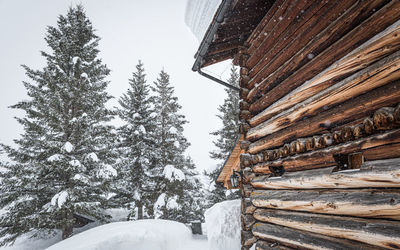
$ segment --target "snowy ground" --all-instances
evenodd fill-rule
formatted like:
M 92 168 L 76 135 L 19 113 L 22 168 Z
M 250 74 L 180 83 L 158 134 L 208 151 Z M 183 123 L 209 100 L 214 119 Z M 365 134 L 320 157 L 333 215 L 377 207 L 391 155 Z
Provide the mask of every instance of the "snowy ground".
M 181 250 L 185 249 L 196 250 L 240 250 L 240 200 L 219 202 L 205 212 L 206 224 L 203 230 L 207 232 L 208 237 L 200 235 L 192 235 L 191 230 L 186 225 L 174 221 L 150 219 L 146 220 L 115 222 L 104 225 L 100 225 L 95 223 L 91 223 L 81 228 L 74 230 L 75 235 L 68 239 L 61 241 L 61 237 L 60 233 L 49 239 L 31 239 L 28 234 L 19 238 L 13 246 L 0 248 L 0 250 L 64 250 L 68 249 L 81 250 L 129 250 L 133 249 L 138 250 Z M 122 209 L 117 209 L 109 211 L 112 216 L 114 221 L 126 220 L 127 211 Z
M 203 250 L 208 249 L 206 236 L 192 235 L 188 227 L 183 224 L 177 222 L 164 220 L 138 220 L 140 221 L 116 222 L 96 227 L 80 233 L 66 240 L 58 242 L 60 239 L 60 235 L 47 240 L 31 239 L 27 236 L 20 239 L 11 247 L 0 248 L 3 250 L 40 250 L 44 249 L 53 250 L 63 250 L 67 249 L 82 250 L 107 250 L 111 249 L 118 250 L 129 250 L 133 249 L 138 250 L 181 250 L 185 249 L 198 250 Z

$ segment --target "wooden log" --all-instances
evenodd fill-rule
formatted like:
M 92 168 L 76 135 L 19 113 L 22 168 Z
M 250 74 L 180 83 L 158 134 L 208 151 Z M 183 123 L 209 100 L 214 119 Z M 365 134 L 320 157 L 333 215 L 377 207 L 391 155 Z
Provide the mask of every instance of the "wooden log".
M 255 206 L 252 204 L 249 198 L 244 198 L 246 199 L 241 199 L 241 210 L 242 214 L 253 214 L 255 210 Z
M 336 216 L 303 213 L 299 212 L 291 212 L 267 209 L 257 209 L 254 214 L 255 218 L 260 221 L 279 225 L 295 229 L 300 229 L 304 231 L 320 234 L 327 236 L 357 241 L 363 243 L 384 248 L 396 249 L 400 249 L 400 223 L 386 220 L 375 220 Z
M 327 3 L 319 1 L 318 2 L 299 0 L 301 1 L 290 1 L 292 4 L 285 9 L 281 8 L 277 11 L 282 13 L 274 19 L 275 23 L 270 22 L 273 27 L 268 31 L 264 32 L 263 41 L 255 50 L 254 46 L 249 48 L 251 55 L 248 61 L 248 65 L 252 68 L 252 77 L 265 65 L 265 60 L 270 60 L 273 55 L 272 53 L 277 53 L 282 49 L 296 37 L 296 32 L 301 33 L 302 29 L 298 28 L 303 26 L 311 18 L 315 19 L 317 18 L 313 15 L 322 8 Z M 335 5 L 331 3 L 327 5 Z M 281 46 L 277 46 L 278 43 Z
M 242 120 L 240 124 L 239 131 L 241 134 L 245 134 L 250 130 L 250 126 L 246 121 Z
M 333 141 L 332 134 L 325 134 L 323 135 L 322 136 L 322 143 L 323 147 L 327 147 L 332 145 L 333 143 Z
M 304 140 L 303 141 L 305 141 L 305 147 L 306 151 L 310 151 L 316 148 L 315 147 L 315 146 L 313 138 L 307 138 Z M 298 153 L 305 152 L 304 148 L 302 151 L 298 151 Z M 298 141 L 302 141 L 303 140 L 301 139 L 296 140 Z
M 395 109 L 394 114 L 393 112 L 394 119 L 396 124 L 400 124 L 400 105 L 399 103 Z
M 323 146 L 322 137 L 320 136 L 314 136 L 312 139 L 314 147 L 314 148 L 319 149 L 319 148 L 323 148 Z
M 252 162 L 252 155 L 248 154 L 240 154 L 240 161 L 242 165 L 246 167 L 251 166 Z
M 240 113 L 239 117 L 241 118 L 239 119 L 242 119 L 246 121 L 250 119 L 252 117 L 251 113 L 247 110 L 241 110 Z
M 242 230 L 241 233 L 241 242 L 242 246 L 244 246 L 248 247 L 253 245 L 257 240 L 254 236 L 252 232 L 250 231 L 246 231 Z
M 275 242 L 269 242 L 261 240 L 258 240 L 255 247 L 255 250 L 287 250 L 294 249 L 294 248 L 289 247 L 279 244 L 281 243 Z
M 261 173 L 270 166 L 283 166 L 286 171 L 292 171 L 309 169 L 322 167 L 336 165 L 333 155 L 346 155 L 357 152 L 363 152 L 364 156 L 368 154 L 367 160 L 376 160 L 388 158 L 386 154 L 389 154 L 390 157 L 400 157 L 400 153 L 396 150 L 390 150 L 390 144 L 396 144 L 400 143 L 400 129 L 396 129 L 391 131 L 380 134 L 373 135 L 353 141 L 305 153 L 273 161 L 265 162 L 257 165 L 253 167 L 253 171 L 257 173 Z M 379 151 L 375 151 L 379 146 Z M 369 151 L 378 153 L 368 153 L 371 152 Z M 387 152 L 384 155 L 383 152 Z
M 243 178 L 242 181 L 244 184 L 250 184 L 251 180 L 255 177 L 255 175 L 250 168 L 246 168 L 242 170 L 243 174 Z
M 393 128 L 394 122 L 394 118 L 393 114 L 394 112 L 394 108 L 386 107 L 385 107 L 378 110 L 374 113 L 373 120 L 375 127 L 378 130 L 385 130 Z
M 383 159 L 388 159 L 398 157 L 400 157 L 400 143 L 395 143 L 393 144 L 380 146 L 372 148 L 364 152 L 363 151 L 363 156 L 366 160 Z
M 244 184 L 243 186 L 242 184 L 241 194 L 242 192 L 242 197 L 247 198 L 249 198 L 251 194 L 252 190 L 253 192 L 253 187 L 249 184 Z
M 325 69 L 330 65 L 350 52 L 398 20 L 400 15 L 399 11 L 400 7 L 400 3 L 396 2 L 390 2 L 359 25 L 346 34 L 339 32 L 345 35 L 326 49 L 319 51 L 315 48 L 299 57 L 296 57 L 294 61 L 288 61 L 285 63 L 289 67 L 282 69 L 278 69 L 276 74 L 272 74 L 267 78 L 263 80 L 263 85 L 262 83 L 256 92 L 252 91 L 247 98 L 251 103 L 259 92 L 263 92 L 266 94 L 252 104 L 250 108 L 251 112 L 261 111 L 289 92 Z M 356 16 L 359 14 L 346 12 L 343 16 L 350 15 Z M 316 56 L 311 60 L 306 57 L 311 53 Z M 365 9 L 357 9 L 357 11 L 365 11 Z M 368 17 L 369 12 L 363 13 Z M 302 50 L 297 53 L 303 53 L 306 51 Z M 266 93 L 271 87 L 273 89 Z
M 249 103 L 248 103 L 244 101 L 240 101 L 239 104 L 241 110 L 248 110 L 249 106 Z
M 246 88 L 240 88 L 239 95 L 241 100 L 246 100 L 249 90 Z
M 280 178 L 272 178 L 265 176 L 254 177 L 250 184 L 256 189 L 258 188 L 269 189 L 319 189 L 336 188 L 340 189 L 355 188 L 400 188 L 400 158 L 395 159 L 382 160 L 374 161 L 364 162 L 359 170 L 346 170 L 338 172 L 332 172 L 334 167 L 301 171 L 293 172 L 285 172 Z
M 244 150 L 247 150 L 250 144 L 250 141 L 244 140 L 245 141 L 241 141 L 240 144 L 240 148 Z
M 267 76 L 276 70 L 279 66 L 283 64 L 284 60 L 288 60 L 311 41 L 312 41 L 314 36 L 318 35 L 322 31 L 339 17 L 341 13 L 345 12 L 355 1 L 347 1 L 341 5 L 339 2 L 329 2 L 327 4 L 319 2 L 319 3 L 325 6 L 315 6 L 318 8 L 313 8 L 311 12 L 308 11 L 304 14 L 300 13 L 300 22 L 305 23 L 301 26 L 294 26 L 289 28 L 293 28 L 297 31 L 289 30 L 287 31 L 292 33 L 289 37 L 289 34 L 283 36 L 284 41 L 280 41 L 276 38 L 267 35 L 272 33 L 270 32 L 265 32 L 266 35 L 264 39 L 267 39 L 279 42 L 270 48 L 266 48 L 262 54 L 257 56 L 253 55 L 254 59 L 260 59 L 247 62 L 249 67 L 253 69 L 250 73 L 250 75 L 254 80 L 251 86 L 254 86 L 256 82 L 259 82 L 262 78 L 259 72 L 262 72 L 262 75 Z M 320 7 L 317 15 L 313 15 L 314 10 L 318 9 Z M 270 70 L 267 68 L 269 67 L 273 68 Z M 249 50 L 253 50 L 251 46 Z M 339 35 L 335 38 L 338 39 Z
M 256 190 L 251 193 L 251 201 L 256 207 L 300 211 L 315 213 L 345 215 L 358 217 L 381 218 L 388 218 L 396 220 L 400 220 L 400 191 L 397 189 L 327 189 L 323 190 Z
M 329 123 L 333 128 L 337 124 L 343 124 L 367 116 L 371 115 L 373 111 L 382 107 L 392 106 L 398 102 L 400 94 L 399 81 L 397 81 L 389 84 L 347 101 L 341 105 L 308 119 L 300 121 L 290 127 L 280 130 L 257 141 L 250 144 L 249 149 L 249 153 L 256 153 L 262 150 L 282 145 L 286 141 L 292 139 L 290 138 L 296 139 L 296 137 L 305 137 L 325 130 L 323 124 Z M 364 105 L 360 105 L 361 102 Z
M 368 41 L 353 52 L 328 68 L 309 81 L 305 82 L 298 88 L 292 91 L 284 98 L 279 100 L 263 111 L 255 116 L 250 121 L 251 126 L 255 126 L 266 120 L 299 103 L 327 88 L 337 82 L 337 79 L 341 79 L 372 64 L 397 50 L 400 45 L 399 37 L 400 28 L 396 22 L 390 27 L 379 35 Z
M 377 249 L 375 248 L 366 244 L 361 243 L 353 241 L 326 236 L 309 232 L 303 231 L 298 230 L 283 226 L 266 223 L 256 223 L 253 227 L 252 231 L 255 236 L 264 240 L 271 241 L 277 241 L 285 245 L 292 247 L 304 249 L 335 249 Z
M 332 133 L 332 137 L 334 142 L 335 143 L 337 144 L 342 142 L 341 139 L 342 141 L 341 131 L 335 131 Z
M 241 217 L 241 221 L 242 229 L 246 231 L 249 230 L 251 230 L 251 228 L 254 224 L 256 222 L 252 214 L 242 214 Z
M 285 144 L 282 148 L 282 157 L 285 157 L 289 155 L 290 150 L 290 146 L 289 144 Z
M 317 115 L 336 105 L 344 102 L 362 94 L 387 84 L 392 81 L 400 79 L 400 71 L 397 70 L 400 66 L 400 50 L 389 57 L 385 58 L 357 73 L 337 83 L 330 87 L 325 89 L 308 99 L 277 115 L 257 126 L 252 128 L 248 131 L 247 138 L 251 140 L 257 139 L 268 134 L 270 134 L 283 129 L 307 117 L 309 118 Z M 331 122 L 328 121 L 324 126 L 331 127 Z

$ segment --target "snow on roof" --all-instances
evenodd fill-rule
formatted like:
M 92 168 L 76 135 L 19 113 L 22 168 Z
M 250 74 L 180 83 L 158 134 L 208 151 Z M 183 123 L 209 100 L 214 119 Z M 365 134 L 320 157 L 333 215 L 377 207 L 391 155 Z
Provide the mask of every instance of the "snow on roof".
M 220 4 L 222 0 L 188 0 L 187 2 L 185 16 L 185 22 L 200 43 L 201 42 Z
M 173 250 L 188 249 L 187 245 L 192 239 L 190 231 L 184 224 L 172 221 L 162 220 L 152 220 L 143 220 L 123 222 L 112 223 L 97 227 L 81 233 L 60 242 L 48 248 L 48 250 L 62 250 L 66 249 L 83 250 L 103 250 L 114 249 L 123 250 L 127 249 L 144 250 Z

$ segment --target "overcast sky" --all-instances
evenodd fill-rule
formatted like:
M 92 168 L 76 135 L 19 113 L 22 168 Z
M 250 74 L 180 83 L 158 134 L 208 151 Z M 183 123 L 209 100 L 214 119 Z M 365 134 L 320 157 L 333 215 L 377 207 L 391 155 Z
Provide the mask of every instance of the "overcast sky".
M 190 123 L 185 128 L 185 134 L 192 145 L 188 151 L 199 170 L 210 168 L 217 163 L 209 158 L 208 152 L 213 149 L 212 138 L 209 133 L 221 127 L 221 123 L 216 116 L 218 105 L 222 104 L 226 94 L 223 87 L 191 71 L 194 60 L 193 56 L 197 50 L 199 43 L 184 22 L 186 0 L 83 0 L 79 1 L 61 0 L 0 0 L 0 74 L 1 78 L 0 105 L 1 124 L 0 135 L 0 141 L 9 144 L 22 133 L 22 127 L 15 121 L 14 116 L 23 116 L 22 112 L 10 109 L 7 107 L 27 97 L 21 81 L 28 80 L 20 65 L 25 64 L 34 69 L 41 69 L 45 65 L 44 59 L 40 54 L 41 50 L 48 50 L 44 40 L 47 26 L 55 26 L 59 14 L 66 14 L 69 6 L 81 3 L 85 7 L 87 15 L 101 38 L 100 45 L 100 56 L 105 64 L 111 69 L 109 92 L 116 98 L 110 103 L 110 107 L 117 105 L 116 99 L 128 89 L 128 81 L 139 59 L 144 63 L 148 82 L 153 82 L 163 67 L 170 75 L 170 79 L 175 89 L 175 93 L 183 107 L 182 112 Z M 224 63 L 210 69 L 219 75 L 225 72 L 225 78 L 229 71 L 229 63 Z

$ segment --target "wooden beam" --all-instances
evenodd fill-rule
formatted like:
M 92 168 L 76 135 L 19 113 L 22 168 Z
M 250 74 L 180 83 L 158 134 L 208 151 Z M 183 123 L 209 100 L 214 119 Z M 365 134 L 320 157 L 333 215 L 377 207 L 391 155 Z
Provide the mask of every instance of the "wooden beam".
M 267 176 L 263 176 L 255 177 L 251 183 L 254 188 L 275 189 L 318 189 L 337 188 L 341 189 L 352 188 L 391 188 L 400 187 L 400 158 L 395 159 L 381 160 L 368 162 L 364 162 L 361 169 L 353 170 L 346 170 L 338 172 L 332 172 L 334 167 L 293 172 L 286 172 L 283 176 L 271 178 Z
M 255 247 L 255 250 L 290 250 L 295 248 L 293 248 L 282 245 L 277 242 L 269 242 L 261 240 L 258 240 Z
M 294 171 L 318 168 L 337 165 L 333 155 L 347 155 L 352 153 L 361 152 L 367 156 L 367 160 L 378 160 L 397 157 L 400 157 L 399 146 L 400 148 L 400 129 L 396 129 L 385 133 L 372 135 L 367 137 L 322 149 L 312 151 L 308 153 L 301 154 L 273 161 L 270 161 L 258 164 L 253 167 L 253 172 L 258 173 L 263 173 L 267 174 L 270 173 L 269 167 L 278 166 L 283 166 L 286 171 Z M 379 152 L 386 152 L 383 154 L 379 154 Z
M 377 249 L 375 248 L 366 244 L 356 242 L 343 239 L 339 239 L 332 237 L 322 235 L 294 229 L 277 225 L 265 223 L 256 223 L 253 227 L 253 234 L 257 237 L 269 241 L 277 241 L 281 243 L 290 247 L 305 249 L 330 249 L 334 250 L 341 249 Z
M 327 189 L 325 190 L 265 190 L 256 190 L 251 193 L 251 198 L 252 202 L 256 207 L 300 211 L 315 213 L 343 215 L 358 217 L 381 218 L 388 218 L 396 220 L 400 220 L 400 189 L 394 189 Z
M 291 212 L 279 210 L 265 209 L 257 209 L 254 214 L 254 218 L 260 221 L 279 225 L 295 229 L 300 229 L 309 232 L 342 239 L 348 239 L 379 247 L 394 249 L 400 249 L 400 223 L 398 222 L 383 220 L 375 220 L 336 216 L 295 212 Z
M 368 116 L 372 115 L 374 111 L 382 107 L 395 105 L 399 100 L 400 92 L 399 81 L 396 81 L 379 88 L 372 90 L 367 93 L 347 101 L 324 112 L 320 112 L 320 114 L 311 118 L 302 120 L 287 128 L 280 130 L 257 141 L 250 144 L 248 152 L 252 154 L 256 154 L 262 150 L 283 145 L 285 143 L 290 142 L 298 138 L 309 136 L 325 130 L 327 127 L 332 128 L 338 125 L 343 124 Z
M 247 99 L 253 102 L 256 97 L 262 92 L 265 94 L 262 97 L 252 104 L 251 111 L 255 112 L 260 111 L 271 105 L 278 99 L 284 96 L 292 90 L 311 78 L 328 67 L 333 63 L 352 51 L 365 42 L 398 20 L 400 16 L 400 2 L 394 1 L 386 5 L 381 9 L 375 13 L 361 24 L 352 30 L 328 48 L 322 51 L 313 50 L 308 53 L 304 54 L 300 61 L 305 61 L 305 63 L 291 61 L 289 65 L 290 70 L 278 70 L 279 74 L 274 74 L 264 80 L 260 87 L 250 91 Z M 313 57 L 307 56 L 313 52 Z M 361 12 L 366 11 L 362 8 Z M 298 68 L 301 64 L 302 68 Z M 287 72 L 282 74 L 282 72 Z
M 249 122 L 252 127 L 253 127 L 273 117 L 273 116 L 281 114 L 284 110 L 288 109 L 295 105 L 304 101 L 336 83 L 338 79 L 342 79 L 364 68 L 393 53 L 400 48 L 400 39 L 398 39 L 400 31 L 400 23 L 397 22 L 380 34 L 367 42 L 353 52 L 336 63 L 310 80 L 304 83 L 298 88 L 289 93 L 288 95 L 274 103 L 266 109 L 252 118 Z

